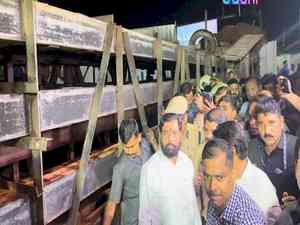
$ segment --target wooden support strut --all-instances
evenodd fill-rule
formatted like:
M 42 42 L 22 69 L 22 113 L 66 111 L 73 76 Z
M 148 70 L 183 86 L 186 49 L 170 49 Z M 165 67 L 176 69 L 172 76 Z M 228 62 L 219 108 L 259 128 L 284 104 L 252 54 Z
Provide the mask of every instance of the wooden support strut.
M 176 65 L 175 72 L 174 83 L 173 96 L 178 92 L 179 80 L 180 80 L 181 60 L 182 53 L 180 52 L 182 51 L 181 47 L 177 46 L 176 51 Z
M 37 151 L 47 151 L 47 149 L 48 141 L 52 140 L 51 138 L 35 137 L 24 137 L 19 140 L 16 145 L 19 147 L 27 149 L 29 149 Z
M 116 97 L 118 122 L 118 131 L 120 126 L 121 122 L 124 118 L 124 108 L 123 89 L 124 78 L 123 73 L 123 42 L 122 31 L 122 27 L 118 26 L 116 30 L 116 50 L 115 48 L 116 56 L 116 72 L 117 80 Z M 120 138 L 119 136 L 119 140 L 118 151 L 120 155 L 122 151 L 122 147 L 121 143 Z
M 164 110 L 163 107 L 163 73 L 162 50 L 162 44 L 160 39 L 157 39 L 154 44 L 154 52 L 156 60 L 157 70 L 157 91 L 158 95 L 157 102 L 157 106 L 158 112 L 157 110 L 158 116 L 158 123 L 156 124 L 159 124 L 161 115 Z
M 180 84 L 184 83 L 185 79 L 185 74 L 186 76 L 185 71 L 186 64 L 185 61 L 185 50 L 186 49 L 182 48 L 181 53 L 181 65 L 180 80 Z
M 24 89 L 20 91 L 30 94 L 25 95 L 25 102 L 27 103 L 29 112 L 29 118 L 30 136 L 33 138 L 41 138 L 40 118 L 39 107 L 38 69 L 37 56 L 37 45 L 35 25 L 35 8 L 32 0 L 22 0 L 20 3 L 21 9 L 23 34 L 26 41 L 26 50 L 27 68 L 28 82 L 24 82 Z M 31 209 L 32 213 L 33 224 L 37 224 L 40 225 L 45 224 L 44 217 L 44 209 L 43 194 L 43 175 L 42 152 L 40 151 L 32 151 L 32 169 L 35 188 L 35 195 L 36 199 L 32 203 Z
M 200 62 L 201 58 L 200 51 L 197 51 L 196 54 L 196 90 L 198 90 L 200 82 L 200 74 L 201 76 L 200 71 L 201 73 L 200 68 L 200 64 L 201 66 Z
M 136 101 L 142 127 L 147 139 L 152 146 L 155 151 L 158 151 L 159 147 L 155 138 L 153 131 L 149 129 L 148 125 L 147 124 L 146 115 L 144 107 L 144 101 L 142 95 L 141 89 L 140 89 L 138 80 L 136 72 L 136 67 L 130 44 L 129 36 L 127 32 L 123 32 L 123 38 L 125 51 L 127 58 L 128 63 L 131 76 Z
M 189 55 L 187 50 L 185 50 L 185 71 L 186 79 L 189 80 L 191 79 L 189 61 Z
M 100 68 L 100 74 L 99 79 L 95 88 L 95 92 L 92 99 L 92 102 L 89 114 L 88 126 L 82 153 L 78 172 L 77 173 L 75 186 L 73 194 L 72 208 L 70 212 L 68 223 L 70 225 L 76 225 L 78 221 L 78 212 L 83 189 L 84 187 L 86 172 L 90 155 L 94 135 L 97 121 L 97 117 L 99 110 L 104 87 L 105 83 L 108 66 L 114 30 L 115 25 L 111 23 L 107 25 L 105 38 L 104 43 L 103 57 L 102 58 Z
M 211 75 L 210 72 L 209 63 L 210 65 L 210 55 L 206 52 L 205 51 L 204 60 L 205 66 L 204 64 L 205 68 L 205 75 Z

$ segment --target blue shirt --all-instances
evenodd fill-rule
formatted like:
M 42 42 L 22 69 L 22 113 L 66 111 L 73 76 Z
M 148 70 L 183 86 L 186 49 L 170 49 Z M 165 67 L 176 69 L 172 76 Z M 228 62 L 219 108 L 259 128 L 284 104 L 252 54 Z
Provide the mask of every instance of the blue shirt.
M 284 76 L 288 76 L 289 74 L 289 70 L 288 65 L 286 65 L 280 70 L 280 74 Z
M 222 214 L 218 215 L 217 209 L 209 202 L 208 210 L 207 225 L 266 225 L 266 220 L 264 216 L 262 211 L 260 210 L 256 204 L 244 190 L 240 186 L 236 185 L 234 191 L 225 208 Z

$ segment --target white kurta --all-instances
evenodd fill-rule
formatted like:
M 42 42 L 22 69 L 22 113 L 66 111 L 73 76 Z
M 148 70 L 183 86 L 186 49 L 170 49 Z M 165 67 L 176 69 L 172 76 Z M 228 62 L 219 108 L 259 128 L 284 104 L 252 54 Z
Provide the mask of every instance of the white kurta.
M 139 225 L 201 225 L 201 221 L 197 204 L 194 186 L 194 170 L 192 162 L 183 152 L 179 152 L 176 164 L 173 164 L 160 150 L 153 155 L 143 167 L 141 172 L 140 191 Z
M 265 172 L 253 165 L 249 159 L 245 170 L 242 176 L 237 182 L 237 184 L 241 186 L 247 193 L 256 203 L 264 213 L 266 217 L 268 210 L 269 210 L 274 206 L 279 206 L 279 202 L 276 194 L 276 190 L 274 186 L 267 175 L 266 176 Z

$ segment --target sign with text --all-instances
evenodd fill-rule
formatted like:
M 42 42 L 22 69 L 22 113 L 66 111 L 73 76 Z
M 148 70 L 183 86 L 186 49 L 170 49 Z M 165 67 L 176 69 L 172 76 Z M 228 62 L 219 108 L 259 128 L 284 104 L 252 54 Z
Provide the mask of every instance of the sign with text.
M 223 3 L 226 5 L 258 5 L 258 0 L 223 0 Z

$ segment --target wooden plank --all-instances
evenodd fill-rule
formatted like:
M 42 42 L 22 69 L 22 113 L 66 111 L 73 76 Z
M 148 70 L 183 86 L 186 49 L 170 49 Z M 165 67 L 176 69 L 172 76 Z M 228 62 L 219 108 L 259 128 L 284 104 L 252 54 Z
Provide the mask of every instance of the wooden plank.
M 204 67 L 205 75 L 210 75 L 209 72 L 209 56 L 210 55 L 206 54 L 204 56 Z
M 124 32 L 123 35 L 124 46 L 126 54 L 130 72 L 132 80 L 135 97 L 142 127 L 145 134 L 149 142 L 156 151 L 158 150 L 158 146 L 154 136 L 153 132 L 150 131 L 147 122 L 146 115 L 144 107 L 144 99 L 143 99 L 141 90 L 139 84 L 136 72 L 136 67 L 130 44 L 130 40 L 127 32 Z
M 162 57 L 161 44 L 161 40 L 159 39 L 157 39 L 154 46 L 154 50 L 156 58 L 157 79 L 157 91 L 158 95 L 157 102 L 157 106 L 158 112 L 157 110 L 158 116 L 158 123 L 157 123 L 158 125 L 160 121 L 160 117 L 163 111 L 164 111 L 163 106 L 163 66 Z
M 32 151 L 32 170 L 35 186 L 35 191 L 36 199 L 33 204 L 33 224 L 44 224 L 44 214 L 43 191 L 43 165 L 42 152 L 40 151 Z M 35 137 L 41 137 L 40 123 L 39 112 L 39 106 L 38 101 L 36 96 L 31 96 L 27 95 L 26 97 L 25 95 L 25 102 L 30 105 L 29 106 L 30 113 L 29 114 L 29 127 L 30 133 L 29 131 L 30 136 Z
M 183 47 L 181 53 L 182 54 L 181 57 L 181 65 L 180 80 L 180 84 L 182 84 L 185 80 L 186 62 L 185 64 L 186 58 L 185 50 Z
M 117 78 L 116 99 L 117 109 L 118 131 L 120 126 L 121 122 L 124 118 L 124 99 L 123 85 L 124 81 L 123 80 L 124 76 L 123 71 L 123 44 L 122 27 L 118 26 L 116 30 L 116 50 L 115 48 L 116 54 L 116 74 Z M 118 137 L 118 141 L 119 143 L 118 148 L 120 154 L 122 151 L 122 146 L 119 135 Z
M 208 57 L 208 74 L 211 75 L 212 75 L 212 55 L 209 54 Z
M 196 53 L 196 90 L 198 90 L 198 87 L 200 82 L 200 78 L 201 74 L 199 73 L 201 73 L 200 69 L 200 65 L 201 61 L 200 63 L 201 58 L 200 53 L 198 50 Z
M 173 97 L 178 91 L 180 76 L 181 66 L 181 62 L 182 52 L 181 54 L 182 48 L 178 47 L 177 46 L 176 53 L 176 64 L 175 73 L 174 82 Z
M 24 137 L 16 143 L 16 147 L 17 146 L 21 148 L 34 150 L 41 151 L 46 151 L 47 149 L 48 141 L 52 140 L 51 139 L 39 137 L 40 138 L 34 137 Z
M 96 89 L 95 93 L 93 97 L 92 104 L 90 108 L 88 127 L 81 157 L 79 170 L 76 179 L 76 184 L 73 197 L 72 209 L 69 216 L 68 224 L 71 225 L 77 224 L 78 220 L 78 213 L 82 192 L 84 185 L 85 181 L 87 164 L 89 160 L 94 135 L 96 126 L 97 118 L 100 102 L 102 96 L 105 83 L 108 65 L 110 57 L 110 53 L 114 31 L 114 24 L 109 24 L 107 27 L 106 36 L 104 42 L 104 50 L 101 62 L 100 71 L 100 76 L 95 89 Z
M 28 82 L 33 85 L 33 89 L 37 92 L 32 95 L 25 95 L 25 102 L 29 104 L 29 132 L 31 137 L 41 138 L 40 117 L 38 95 L 38 75 L 37 52 L 37 45 L 35 23 L 35 10 L 32 0 L 23 0 L 20 4 L 21 8 L 22 28 L 23 36 L 26 41 L 26 56 L 27 72 Z M 32 205 L 32 212 L 33 224 L 44 224 L 44 213 L 43 190 L 43 175 L 42 152 L 40 151 L 32 151 L 32 168 L 35 187 L 35 196 L 36 198 Z
M 186 65 L 185 66 L 185 71 L 186 79 L 189 80 L 191 79 L 190 70 L 190 65 L 188 52 L 189 51 L 185 50 L 186 51 L 185 56 L 186 57 L 185 61 Z

